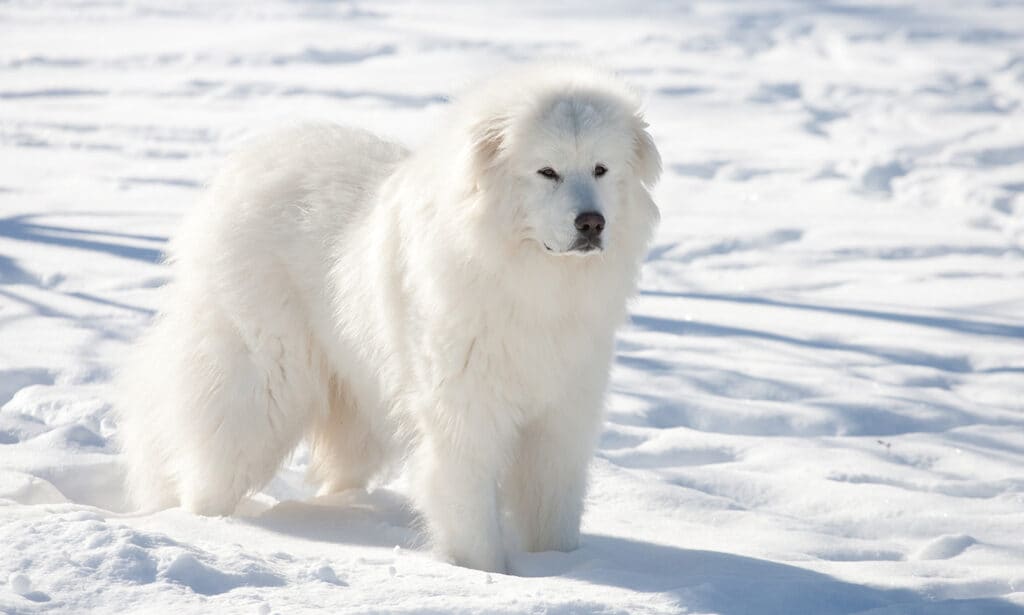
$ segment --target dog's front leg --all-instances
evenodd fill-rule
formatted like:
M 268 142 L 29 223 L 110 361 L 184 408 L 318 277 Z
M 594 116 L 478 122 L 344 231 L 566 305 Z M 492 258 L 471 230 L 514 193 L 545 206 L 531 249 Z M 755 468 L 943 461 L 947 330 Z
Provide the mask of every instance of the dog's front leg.
M 587 484 L 588 468 L 601 424 L 600 411 L 596 409 L 589 412 L 555 412 L 541 417 L 523 430 L 516 455 L 504 488 L 504 495 L 517 528 L 521 547 L 530 552 L 550 550 L 569 551 L 578 548 L 582 513 Z
M 441 556 L 458 565 L 494 572 L 506 572 L 507 566 L 500 522 L 497 482 L 506 464 L 508 448 L 514 436 L 514 426 L 501 424 L 501 417 L 488 409 L 457 404 L 442 404 L 423 422 L 417 469 L 418 476 L 416 488 L 418 504 L 426 519 L 434 546 Z

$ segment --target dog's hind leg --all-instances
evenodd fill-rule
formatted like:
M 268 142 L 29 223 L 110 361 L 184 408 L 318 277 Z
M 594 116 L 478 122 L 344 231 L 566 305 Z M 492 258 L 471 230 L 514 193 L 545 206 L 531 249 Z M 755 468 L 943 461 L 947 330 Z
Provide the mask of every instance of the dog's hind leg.
M 259 318 L 259 327 L 219 325 L 205 343 L 210 355 L 210 391 L 191 418 L 198 430 L 196 446 L 184 454 L 188 462 L 180 482 L 183 507 L 202 514 L 229 514 L 241 498 L 265 485 L 273 476 L 284 458 L 297 444 L 322 398 L 325 385 L 321 380 L 311 336 L 294 325 L 300 317 L 282 306 L 281 318 Z
M 327 407 L 313 421 L 309 436 L 311 452 L 308 478 L 311 483 L 319 485 L 319 493 L 323 495 L 355 488 L 364 488 L 368 482 L 381 467 L 384 459 L 384 448 L 372 432 L 369 422 L 360 412 L 353 395 L 335 375 L 328 379 Z
M 153 337 L 142 346 L 140 380 L 132 385 L 146 397 L 135 396 L 135 407 L 127 409 L 124 445 L 134 492 L 141 495 L 142 505 L 165 505 L 174 499 L 194 513 L 213 515 L 231 514 L 241 498 L 269 482 L 282 460 L 297 443 L 307 425 L 313 406 L 313 394 L 323 390 L 310 380 L 314 375 L 308 364 L 308 335 L 288 330 L 296 320 L 280 319 L 257 319 L 262 328 L 248 327 L 232 320 L 217 306 L 195 300 L 179 302 L 180 309 L 160 322 Z M 153 476 L 167 477 L 166 486 L 155 490 L 142 483 Z M 178 498 L 166 497 L 169 490 Z

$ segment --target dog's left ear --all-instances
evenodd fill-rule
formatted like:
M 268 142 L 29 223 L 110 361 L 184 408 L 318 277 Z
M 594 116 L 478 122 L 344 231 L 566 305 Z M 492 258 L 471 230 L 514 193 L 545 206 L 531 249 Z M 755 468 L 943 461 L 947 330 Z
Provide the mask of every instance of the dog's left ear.
M 647 130 L 648 125 L 641 115 L 637 115 L 634 120 L 634 169 L 645 186 L 649 189 L 653 188 L 660 177 L 662 168 L 660 155 L 651 136 Z
M 477 177 L 482 177 L 495 166 L 498 161 L 505 142 L 505 136 L 508 120 L 502 116 L 492 116 L 470 127 L 470 162 L 473 166 Z

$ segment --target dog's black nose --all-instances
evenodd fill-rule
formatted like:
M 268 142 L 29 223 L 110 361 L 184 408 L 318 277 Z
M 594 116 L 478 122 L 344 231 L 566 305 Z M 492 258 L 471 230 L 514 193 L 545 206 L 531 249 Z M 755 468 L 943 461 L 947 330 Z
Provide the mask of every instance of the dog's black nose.
M 578 215 L 575 220 L 575 227 L 581 235 L 588 239 L 595 239 L 599 237 L 605 226 L 605 219 L 600 213 L 593 211 L 588 211 Z

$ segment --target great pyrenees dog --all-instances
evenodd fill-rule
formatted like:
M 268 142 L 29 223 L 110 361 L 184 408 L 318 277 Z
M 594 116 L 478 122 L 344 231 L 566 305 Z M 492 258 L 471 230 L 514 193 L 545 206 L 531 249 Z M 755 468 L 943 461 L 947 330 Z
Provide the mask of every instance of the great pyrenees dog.
M 486 82 L 453 103 L 434 137 L 414 153 L 361 130 L 326 124 L 304 125 L 256 140 L 232 155 L 170 245 L 173 280 L 167 287 L 161 313 L 121 373 L 117 408 L 131 496 L 145 510 L 178 505 L 201 515 L 230 515 L 242 498 L 261 489 L 303 437 L 310 443 L 309 478 L 325 493 L 365 487 L 395 467 L 407 470 L 412 494 L 437 554 L 458 565 L 498 572 L 507 570 L 506 549 L 569 551 L 577 547 L 589 464 L 603 420 L 603 404 L 615 338 L 659 213 L 649 193 L 660 173 L 660 157 L 642 119 L 637 95 L 615 77 L 586 66 L 533 66 Z

